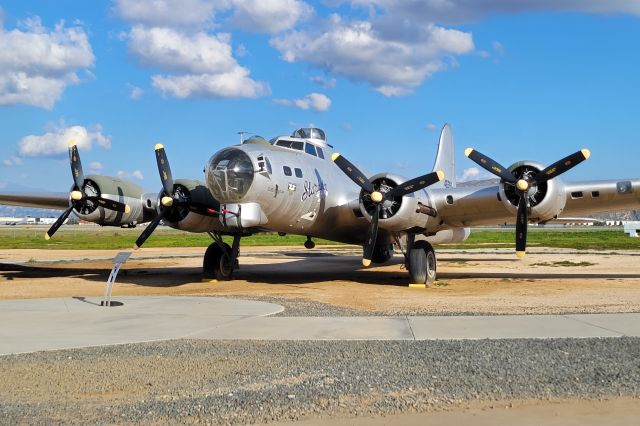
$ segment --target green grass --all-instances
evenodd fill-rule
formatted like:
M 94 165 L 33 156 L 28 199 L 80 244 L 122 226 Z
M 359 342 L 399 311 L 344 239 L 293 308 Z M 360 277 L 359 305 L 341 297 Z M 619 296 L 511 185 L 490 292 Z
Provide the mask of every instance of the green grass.
M 129 229 L 89 227 L 85 228 L 69 226 L 61 228 L 52 240 L 45 241 L 44 237 L 47 227 L 12 227 L 0 228 L 0 249 L 22 249 L 35 248 L 58 249 L 130 249 L 144 228 Z M 577 249 L 622 250 L 640 250 L 640 239 L 627 237 L 620 229 L 596 230 L 591 229 L 567 230 L 530 229 L 528 239 L 529 247 L 559 247 Z M 207 247 L 212 239 L 206 234 L 195 234 L 161 227 L 145 242 L 145 247 Z M 483 230 L 473 230 L 470 237 L 464 244 L 448 245 L 441 245 L 440 249 L 501 248 L 513 248 L 515 239 L 514 230 Z M 288 235 L 281 237 L 274 233 L 266 233 L 243 238 L 242 245 L 247 246 L 289 245 L 302 247 L 306 237 L 302 236 Z M 316 244 L 337 244 L 326 240 L 315 239 Z

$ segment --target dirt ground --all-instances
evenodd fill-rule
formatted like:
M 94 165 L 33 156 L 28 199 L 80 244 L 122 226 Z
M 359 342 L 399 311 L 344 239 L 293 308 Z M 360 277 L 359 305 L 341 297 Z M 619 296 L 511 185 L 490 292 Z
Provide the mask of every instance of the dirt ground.
M 476 313 L 517 314 L 587 312 L 640 312 L 640 252 L 579 252 L 571 250 L 537 248 L 522 261 L 510 251 L 500 249 L 445 251 L 438 252 L 438 282 L 428 288 L 408 288 L 408 273 L 403 269 L 402 258 L 397 256 L 388 264 L 370 268 L 362 268 L 358 250 L 353 248 L 319 247 L 311 251 L 295 247 L 248 247 L 241 250 L 240 267 L 231 282 L 202 282 L 201 265 L 204 248 L 150 248 L 137 251 L 123 267 L 117 280 L 114 295 L 200 295 L 260 297 L 276 297 L 314 301 L 352 309 L 390 314 L 433 313 Z M 40 250 L 5 250 L 0 253 L 0 299 L 102 295 L 112 264 L 111 259 L 118 251 Z

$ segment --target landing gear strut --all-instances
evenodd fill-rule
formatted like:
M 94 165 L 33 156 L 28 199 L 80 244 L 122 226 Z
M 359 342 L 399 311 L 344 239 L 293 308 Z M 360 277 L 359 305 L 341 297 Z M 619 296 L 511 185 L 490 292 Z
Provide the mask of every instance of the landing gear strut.
M 222 281 L 230 280 L 235 269 L 239 267 L 237 258 L 239 254 L 239 245 L 241 236 L 238 234 L 234 235 L 232 247 L 222 241 L 222 236 L 218 233 L 208 233 L 215 241 L 210 244 L 205 253 L 203 261 L 203 278 L 208 279 L 216 279 Z
M 414 241 L 415 235 L 409 235 L 407 241 L 407 252 L 405 256 L 406 265 L 410 276 L 410 283 L 415 284 L 423 284 L 430 285 L 434 283 L 436 279 L 436 268 L 437 264 L 435 252 L 431 244 L 424 240 Z

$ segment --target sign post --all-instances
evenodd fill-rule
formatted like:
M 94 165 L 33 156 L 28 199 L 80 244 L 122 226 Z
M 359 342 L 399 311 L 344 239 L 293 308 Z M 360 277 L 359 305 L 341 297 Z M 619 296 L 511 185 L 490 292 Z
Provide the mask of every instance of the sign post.
M 111 306 L 111 300 L 113 287 L 117 276 L 120 269 L 121 265 L 125 263 L 132 253 L 130 252 L 120 252 L 115 256 L 114 260 L 114 264 L 107 282 L 105 288 L 104 300 L 101 302 L 101 306 Z

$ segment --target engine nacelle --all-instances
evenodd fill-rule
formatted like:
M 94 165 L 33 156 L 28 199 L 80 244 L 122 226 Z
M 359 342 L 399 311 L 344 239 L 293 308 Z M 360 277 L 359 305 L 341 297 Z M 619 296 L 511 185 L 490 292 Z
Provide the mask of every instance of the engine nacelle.
M 410 194 L 403 197 L 397 197 L 392 200 L 383 201 L 381 209 L 382 213 L 379 219 L 379 227 L 394 232 L 402 231 L 415 228 L 426 229 L 429 221 L 434 218 L 424 213 L 425 206 L 420 205 L 414 194 Z M 379 191 L 384 193 L 408 180 L 400 176 L 388 173 L 383 173 L 372 176 L 370 180 Z M 375 209 L 375 204 L 371 201 L 370 195 L 361 190 L 360 197 L 360 209 L 363 215 L 370 219 Z M 420 193 L 429 195 L 423 189 Z
M 212 210 L 219 211 L 220 207 L 219 203 L 214 199 L 206 185 L 200 181 L 183 179 L 178 179 L 174 181 L 174 192 L 182 199 L 186 200 L 191 204 L 192 208 L 187 205 L 176 205 L 172 206 L 165 216 L 164 221 L 166 225 L 176 229 L 197 233 L 211 231 L 220 227 L 220 222 L 218 218 L 205 210 L 210 207 Z M 200 212 L 192 207 L 197 205 Z M 162 197 L 162 192 L 158 198 Z
M 551 220 L 560 214 L 564 209 L 566 202 L 565 186 L 559 178 L 555 178 L 538 185 L 532 185 L 528 193 L 529 201 L 531 207 L 529 218 L 530 222 L 537 222 Z M 536 162 L 530 161 L 519 161 L 508 168 L 518 178 L 525 177 L 529 177 L 529 182 L 540 171 L 545 167 Z M 519 200 L 519 196 L 512 185 L 501 183 L 499 193 L 500 199 L 508 209 L 517 215 L 517 208 Z
M 434 235 L 426 237 L 422 236 L 416 236 L 417 241 L 421 239 L 428 241 L 431 245 L 444 244 L 455 244 L 462 243 L 467 240 L 471 232 L 470 228 L 456 228 L 452 229 L 447 229 L 439 231 Z
M 120 179 L 106 176 L 94 175 L 90 175 L 85 177 L 85 182 L 83 186 L 85 193 L 90 196 L 98 196 L 127 204 L 130 208 L 129 213 L 118 212 L 101 207 L 99 204 L 90 200 L 82 200 L 82 206 L 74 209 L 75 214 L 82 220 L 95 223 L 106 226 L 113 226 L 134 225 L 145 220 L 145 208 L 143 202 L 143 189 L 137 185 Z

